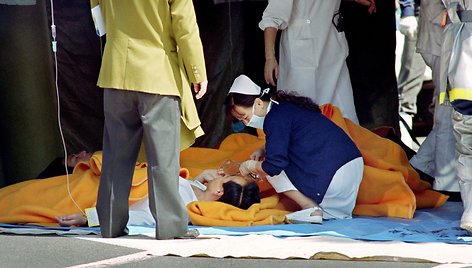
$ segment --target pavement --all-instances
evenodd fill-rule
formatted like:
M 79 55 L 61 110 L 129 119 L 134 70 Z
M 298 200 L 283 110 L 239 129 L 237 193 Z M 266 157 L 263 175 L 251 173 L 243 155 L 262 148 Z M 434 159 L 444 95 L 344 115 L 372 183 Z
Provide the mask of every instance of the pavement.
M 77 237 L 68 237 L 52 235 L 16 235 L 0 234 L 0 267 L 6 268 L 15 267 L 126 267 L 203 267 L 207 268 L 216 267 L 220 268 L 229 267 L 261 268 L 268 267 L 272 268 L 293 267 L 367 267 L 371 268 L 384 267 L 446 267 L 435 263 L 410 262 L 393 258 L 388 261 L 350 260 L 327 260 L 283 259 L 219 258 L 211 258 L 202 256 L 190 257 L 166 256 L 155 256 L 143 250 L 107 244 L 81 239 Z M 448 267 L 465 267 L 448 265 Z

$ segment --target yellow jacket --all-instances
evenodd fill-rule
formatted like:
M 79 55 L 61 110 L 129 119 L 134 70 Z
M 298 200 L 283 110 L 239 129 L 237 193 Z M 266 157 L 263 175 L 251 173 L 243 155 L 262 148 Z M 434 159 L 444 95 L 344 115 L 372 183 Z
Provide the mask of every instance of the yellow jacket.
M 156 94 L 177 96 L 181 97 L 182 116 L 181 147 L 185 148 L 191 145 L 197 137 L 203 135 L 189 82 L 196 83 L 207 80 L 203 51 L 192 0 L 142 0 L 138 1 L 124 0 L 91 0 L 91 6 L 94 7 L 99 4 L 105 24 L 106 32 L 106 43 L 98 82 L 98 86 L 104 88 L 111 88 Z

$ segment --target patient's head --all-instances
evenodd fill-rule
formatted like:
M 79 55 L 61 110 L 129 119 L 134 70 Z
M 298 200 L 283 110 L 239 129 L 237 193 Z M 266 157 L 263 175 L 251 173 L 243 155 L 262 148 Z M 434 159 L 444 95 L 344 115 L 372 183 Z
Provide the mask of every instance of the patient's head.
M 213 200 L 223 202 L 240 208 L 245 209 L 249 208 L 252 204 L 260 202 L 259 188 L 256 182 L 247 180 L 241 176 L 225 176 L 213 180 L 208 183 L 206 192 L 210 194 L 214 197 Z
M 85 151 L 82 151 L 76 154 L 72 154 L 68 155 L 67 160 L 67 162 L 68 166 L 73 167 L 75 167 L 78 163 L 83 161 L 87 161 L 91 158 L 93 153 Z
M 233 181 L 228 182 L 223 184 L 224 192 L 219 201 L 238 207 L 242 209 L 246 209 L 250 207 L 253 203 L 260 203 L 259 187 L 256 182 L 251 182 L 243 186 Z

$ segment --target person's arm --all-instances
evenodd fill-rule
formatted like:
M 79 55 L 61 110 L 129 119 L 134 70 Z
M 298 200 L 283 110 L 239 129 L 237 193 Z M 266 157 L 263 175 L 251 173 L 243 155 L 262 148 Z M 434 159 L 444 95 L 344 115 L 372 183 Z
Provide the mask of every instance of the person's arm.
M 273 27 L 267 27 L 264 31 L 265 58 L 264 75 L 266 83 L 271 85 L 276 86 L 276 81 L 278 78 L 278 64 L 275 53 L 275 45 L 278 29 Z
M 295 202 L 303 209 L 312 208 L 319 205 L 316 202 L 306 196 L 298 190 L 289 190 L 281 193 L 283 194 Z M 246 175 L 250 173 L 256 174 L 260 177 L 263 176 L 264 178 L 267 177 L 267 173 L 263 170 L 262 165 L 263 161 L 247 160 L 241 164 L 240 168 L 241 174 Z
M 202 43 L 200 37 L 198 25 L 196 20 L 196 16 L 192 0 L 173 0 L 170 5 L 173 29 L 178 48 L 179 57 L 181 57 L 186 69 L 188 77 L 193 86 L 197 99 L 201 98 L 206 93 L 208 84 Z
M 259 28 L 264 31 L 265 59 L 264 76 L 267 84 L 276 85 L 276 81 L 278 77 L 278 63 L 275 54 L 275 44 L 278 30 L 283 30 L 289 27 L 289 21 L 291 20 L 293 5 L 293 0 L 274 0 L 268 2 L 268 4 L 262 15 L 262 19 L 259 23 Z

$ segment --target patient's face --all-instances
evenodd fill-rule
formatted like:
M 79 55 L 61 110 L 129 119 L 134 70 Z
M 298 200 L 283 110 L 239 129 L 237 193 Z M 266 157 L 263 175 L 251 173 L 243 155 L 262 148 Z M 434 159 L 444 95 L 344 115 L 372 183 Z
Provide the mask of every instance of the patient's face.
M 213 194 L 218 193 L 222 195 L 224 191 L 223 184 L 227 182 L 232 181 L 242 186 L 244 186 L 250 182 L 243 177 L 241 176 L 226 176 L 224 177 L 220 177 L 215 179 L 208 182 L 206 191 Z

